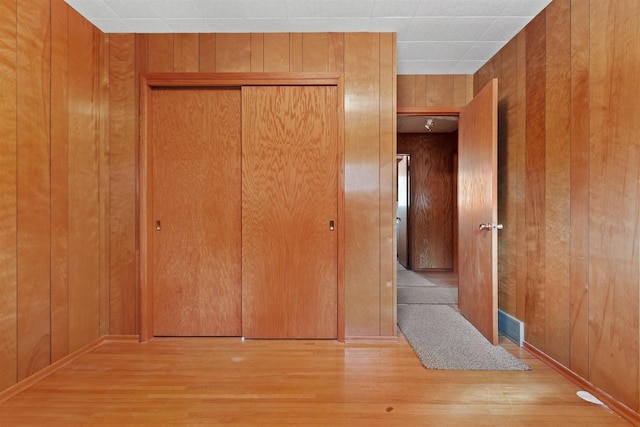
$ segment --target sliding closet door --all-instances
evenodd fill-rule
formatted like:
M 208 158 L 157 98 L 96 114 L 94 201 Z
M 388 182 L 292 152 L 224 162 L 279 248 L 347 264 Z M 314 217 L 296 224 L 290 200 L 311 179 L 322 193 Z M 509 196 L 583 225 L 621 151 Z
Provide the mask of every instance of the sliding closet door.
M 337 139 L 337 88 L 330 86 L 265 86 L 261 87 L 243 87 L 242 112 L 242 280 L 243 286 L 242 335 L 251 338 L 337 338 L 337 184 L 338 168 Z
M 241 89 L 168 88 L 152 90 L 152 130 L 151 134 L 152 156 L 152 217 L 155 228 L 151 235 L 152 243 L 151 261 L 153 272 L 153 334 L 157 336 L 239 336 L 241 331 Z

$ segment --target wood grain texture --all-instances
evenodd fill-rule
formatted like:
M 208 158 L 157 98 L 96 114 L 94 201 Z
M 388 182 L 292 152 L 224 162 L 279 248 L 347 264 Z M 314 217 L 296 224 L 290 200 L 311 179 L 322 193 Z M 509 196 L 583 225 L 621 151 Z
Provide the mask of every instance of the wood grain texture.
M 242 341 L 238 338 L 158 339 L 146 344 L 131 342 L 106 342 L 0 406 L 0 416 L 7 427 L 45 424 L 55 418 L 60 424 L 75 425 L 91 424 L 114 425 L 139 424 L 142 418 L 150 423 L 197 424 L 205 421 L 210 424 L 234 423 L 248 425 L 259 423 L 273 425 L 352 425 L 356 426 L 413 425 L 423 424 L 469 426 L 524 425 L 581 427 L 589 424 L 605 427 L 630 426 L 628 422 L 604 407 L 587 403 L 574 395 L 581 388 L 506 339 L 500 342 L 506 349 L 532 367 L 530 372 L 484 372 L 425 370 L 406 341 L 344 344 L 327 341 Z M 376 388 L 371 384 L 386 384 Z
M 251 72 L 260 72 L 264 71 L 264 34 L 259 33 L 251 34 Z
M 442 107 L 465 106 L 473 97 L 473 85 L 474 77 L 470 75 L 401 75 L 397 77 L 397 102 L 399 107 Z M 484 66 L 478 73 L 484 72 Z
M 395 202 L 393 185 L 388 184 L 394 182 L 394 174 L 396 158 L 396 89 L 395 67 L 396 61 L 394 50 L 396 44 L 395 33 L 380 34 L 380 117 L 379 121 L 380 131 L 380 147 L 379 151 L 380 177 L 380 262 L 380 307 L 381 317 L 379 335 L 384 336 L 394 336 L 397 330 L 396 313 L 397 304 L 395 300 L 396 290 L 394 284 L 396 277 L 394 273 L 395 264 L 387 261 L 395 259 L 396 248 L 395 243 Z
M 2 286 L 0 293 L 0 340 L 3 344 L 0 348 L 0 390 L 7 388 L 17 382 L 18 353 L 17 318 L 17 229 L 17 169 L 17 125 L 16 121 L 17 103 L 17 69 L 16 56 L 17 46 L 16 21 L 17 17 L 16 2 L 0 2 L 0 93 L 0 136 L 0 184 L 0 282 Z
M 216 72 L 247 72 L 251 71 L 251 35 L 247 33 L 237 34 L 226 33 L 216 34 Z
M 426 97 L 425 106 L 434 106 L 441 105 L 446 106 L 455 105 L 453 97 L 454 93 L 454 75 L 428 75 L 426 78 Z
M 289 53 L 290 50 L 289 33 L 266 33 L 263 40 L 264 46 L 264 72 L 285 72 L 289 71 L 290 54 Z
M 22 379 L 47 366 L 50 362 L 50 311 L 51 307 L 50 288 L 50 101 L 50 1 L 39 0 L 31 3 L 18 3 L 17 8 L 17 185 L 17 265 L 18 287 L 17 293 L 18 305 L 18 379 Z
M 328 63 L 329 47 L 328 43 L 329 39 L 328 33 L 302 33 L 302 71 L 308 71 L 323 72 L 328 71 Z
M 345 319 L 347 336 L 359 336 L 378 335 L 380 330 L 380 244 L 379 240 L 380 210 L 379 186 L 380 180 L 379 160 L 380 152 L 379 107 L 380 84 L 379 35 L 362 33 L 345 34 L 345 94 L 347 101 L 345 119 L 345 251 Z
M 589 3 L 576 0 L 571 0 L 571 7 L 571 135 L 571 201 L 571 236 L 570 293 L 571 307 L 570 368 L 584 379 L 589 377 L 588 280 L 589 240 L 589 92 Z
M 75 11 L 69 10 L 69 50 L 76 53 L 69 61 L 69 79 L 68 100 L 69 104 L 68 159 L 68 201 L 69 223 L 68 235 L 69 273 L 69 351 L 74 351 L 100 337 L 100 242 L 99 161 L 98 157 L 100 104 L 96 96 L 95 89 L 99 88 L 99 69 L 97 37 L 93 26 Z
M 148 34 L 148 71 L 153 72 L 174 72 L 174 38 L 172 34 Z M 123 36 L 119 36 L 120 39 Z
M 595 385 L 606 390 L 636 411 L 640 392 L 639 375 L 639 282 L 640 278 L 638 248 L 640 237 L 639 219 L 640 203 L 640 147 L 637 137 L 640 133 L 637 117 L 640 112 L 640 104 L 637 97 L 640 87 L 637 77 L 640 70 L 640 62 L 637 54 L 640 50 L 640 4 L 634 1 L 602 2 L 593 1 L 590 5 L 590 46 L 589 95 L 590 99 L 589 254 L 589 379 Z
M 515 285 L 517 317 L 526 320 L 527 339 L 547 354 L 635 411 L 640 407 L 639 322 L 637 231 L 637 147 L 634 136 L 638 131 L 631 114 L 637 114 L 638 102 L 631 94 L 637 92 L 637 82 L 631 78 L 639 72 L 637 48 L 639 20 L 635 2 L 595 1 L 555 1 L 516 37 L 516 66 L 517 110 L 515 127 L 516 137 L 516 204 L 517 264 Z M 475 74 L 476 82 L 497 74 L 497 58 L 501 58 L 504 75 L 505 49 Z
M 494 56 L 481 67 L 474 75 L 473 81 L 474 89 L 474 94 L 477 94 L 491 79 L 495 77 L 496 73 L 496 57 Z
M 523 29 L 516 37 L 517 50 L 516 55 L 516 73 L 517 109 L 515 125 L 516 129 L 516 166 L 517 170 L 516 191 L 516 239 L 518 243 L 516 261 L 517 266 L 516 277 L 516 317 L 521 320 L 525 320 L 527 285 L 526 218 L 526 119 L 526 34 Z
M 109 161 L 110 149 L 109 142 L 110 138 L 109 105 L 109 84 L 110 66 L 109 62 L 110 52 L 109 35 L 96 31 L 95 35 L 98 39 L 96 53 L 98 57 L 95 61 L 98 68 L 98 86 L 93 90 L 98 92 L 94 99 L 99 98 L 98 113 L 98 133 L 99 191 L 100 255 L 100 272 L 99 276 L 100 290 L 100 336 L 108 335 L 110 327 L 110 253 L 109 249 L 110 239 L 110 180 Z M 145 35 L 138 35 L 135 42 L 139 44 L 139 39 L 143 39 L 145 46 L 147 41 Z M 144 60 L 146 61 L 146 54 Z
M 199 34 L 199 72 L 216 72 L 216 34 Z
M 498 133 L 498 220 L 503 224 L 504 228 L 498 235 L 498 288 L 499 308 L 515 316 L 517 301 L 517 289 L 516 285 L 517 267 L 517 233 L 516 190 L 517 168 L 516 162 L 517 148 L 516 134 L 517 94 L 516 64 L 517 58 L 517 42 L 515 38 L 499 52 L 500 60 L 500 73 L 497 77 L 499 82 Z
M 290 33 L 289 36 L 290 47 L 289 52 L 290 56 L 289 63 L 289 72 L 303 72 L 303 33 Z
M 416 75 L 398 75 L 397 78 L 397 99 L 398 107 L 413 107 L 417 106 L 416 103 L 415 86 L 416 88 Z
M 215 89 L 153 89 L 151 102 L 152 134 L 151 132 L 153 211 L 146 228 L 153 228 L 156 221 L 161 221 L 161 230 L 151 233 L 152 248 L 154 335 L 167 336 L 236 336 L 241 334 L 241 199 L 241 99 L 239 90 Z
M 252 338 L 337 338 L 337 234 L 328 224 L 337 218 L 338 163 L 337 136 L 337 90 L 335 86 L 243 87 L 242 110 L 243 121 L 242 140 L 242 336 Z
M 51 72 L 53 77 L 51 81 L 51 162 L 51 358 L 53 363 L 69 353 L 69 299 L 68 276 L 68 234 L 69 230 L 68 193 L 68 47 L 68 7 L 63 0 L 56 0 L 51 3 L 51 56 Z
M 135 241 L 136 203 L 135 186 L 136 156 L 136 113 L 137 107 L 135 89 L 135 36 L 131 34 L 110 34 L 110 92 L 109 96 L 110 122 L 110 244 L 110 283 L 111 289 L 110 312 L 110 333 L 115 334 L 132 334 L 137 332 L 136 250 Z M 151 53 L 155 38 L 149 35 L 149 68 L 162 65 Z
M 426 106 L 427 98 L 427 90 L 426 86 L 427 82 L 427 75 L 415 75 L 415 107 L 421 107 Z
M 199 61 L 200 57 L 199 35 L 195 33 L 182 33 L 180 34 L 173 34 L 173 71 L 178 72 L 195 72 L 199 71 L 200 65 Z
M 525 28 L 526 44 L 526 189 L 526 252 L 527 256 L 526 297 L 526 306 L 525 319 L 527 326 L 527 341 L 537 347 L 546 348 L 545 343 L 546 298 L 545 287 L 541 285 L 545 280 L 545 222 L 545 175 L 546 143 L 545 120 L 546 44 L 546 14 L 540 14 Z
M 465 105 L 472 99 L 473 95 L 473 90 L 472 85 L 468 85 L 468 80 L 474 80 L 468 75 L 453 75 L 453 105 Z M 471 94 L 468 93 L 470 86 L 471 88 Z
M 329 47 L 328 59 L 329 63 L 328 67 L 328 71 L 341 72 L 341 74 L 344 70 L 344 33 L 329 33 L 328 38 Z M 394 57 L 395 55 L 395 48 L 394 50 Z
M 570 348 L 567 344 L 570 340 L 570 248 L 571 216 L 570 207 L 571 163 L 570 104 L 564 101 L 571 98 L 571 89 L 570 0 L 556 0 L 546 10 L 546 84 L 545 105 L 546 109 L 545 164 L 545 236 L 547 236 L 545 247 L 545 293 L 547 301 L 545 320 L 545 341 L 547 354 L 566 366 L 570 363 Z
M 493 344 L 498 344 L 497 312 L 498 308 L 497 293 L 498 241 L 496 229 L 480 230 L 478 225 L 484 223 L 497 224 L 497 218 L 497 98 L 498 94 L 497 79 L 492 79 L 460 113 L 458 148 L 458 188 L 459 254 L 459 284 L 458 303 L 460 312 Z
M 453 175 L 454 157 L 457 152 L 458 132 L 447 134 L 398 134 L 398 153 L 411 154 L 411 189 L 409 215 L 410 255 L 410 264 L 412 269 L 453 269 L 453 222 L 455 217 L 453 209 L 454 183 Z

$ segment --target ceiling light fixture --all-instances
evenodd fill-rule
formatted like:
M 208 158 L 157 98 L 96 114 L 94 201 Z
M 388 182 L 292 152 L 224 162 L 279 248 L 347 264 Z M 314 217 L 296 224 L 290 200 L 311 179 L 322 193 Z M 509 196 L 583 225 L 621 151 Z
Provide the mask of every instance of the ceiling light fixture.
M 428 132 L 433 132 L 433 130 L 435 126 L 435 122 L 432 118 L 428 118 L 426 122 L 425 127 L 426 128 Z

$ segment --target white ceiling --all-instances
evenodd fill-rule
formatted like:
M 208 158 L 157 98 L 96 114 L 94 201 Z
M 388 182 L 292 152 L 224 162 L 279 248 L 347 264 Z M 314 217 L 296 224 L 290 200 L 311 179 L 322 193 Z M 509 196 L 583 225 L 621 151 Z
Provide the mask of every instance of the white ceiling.
M 64 0 L 105 33 L 135 33 L 277 32 L 397 32 L 397 74 L 473 74 L 552 0 Z

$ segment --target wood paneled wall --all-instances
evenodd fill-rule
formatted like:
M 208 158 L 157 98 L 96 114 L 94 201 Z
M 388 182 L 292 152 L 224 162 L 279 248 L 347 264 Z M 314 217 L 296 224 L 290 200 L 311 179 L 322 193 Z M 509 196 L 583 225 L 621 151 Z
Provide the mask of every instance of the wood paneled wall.
M 0 79 L 2 87 L 0 126 L 2 130 L 0 213 L 0 275 L 2 283 L 0 294 L 0 389 L 6 388 L 108 332 L 109 323 L 107 266 L 108 204 L 106 179 L 108 172 L 108 135 L 104 132 L 107 121 L 108 79 L 107 38 L 60 0 L 39 0 L 28 3 L 3 1 L 0 6 Z
M 395 35 L 372 33 L 271 33 L 267 34 L 166 34 L 126 35 L 117 40 L 111 35 L 111 50 L 135 49 L 135 54 L 127 56 L 129 71 L 144 72 L 191 71 L 212 72 L 344 72 L 345 86 L 345 319 L 346 336 L 394 336 L 396 332 L 394 255 L 395 234 L 393 190 L 393 179 L 395 164 L 395 112 L 396 108 Z M 132 202 L 135 192 L 128 177 L 122 177 L 119 196 Z M 134 150 L 135 144 L 115 139 L 112 133 L 112 170 L 114 166 L 114 144 L 125 150 Z M 130 88 L 131 80 L 111 80 L 112 90 L 122 84 Z M 128 90 L 126 105 L 135 105 L 136 91 Z M 115 162 L 134 162 L 136 154 L 132 151 Z M 135 141 L 135 127 L 121 136 Z M 122 289 L 130 289 L 128 282 L 122 281 Z M 133 234 L 122 233 L 122 238 L 128 237 L 133 240 Z M 131 223 L 135 219 L 129 212 L 126 217 Z
M 0 1 L 0 149 L 0 343 L 0 391 L 105 334 L 138 334 L 138 319 L 136 255 L 136 173 L 138 126 L 138 73 L 148 71 L 266 71 L 339 71 L 345 74 L 345 164 L 346 336 L 395 336 L 396 330 L 394 267 L 393 177 L 395 164 L 396 59 L 394 34 L 156 34 L 150 35 L 102 34 L 61 0 L 37 0 L 33 2 Z
M 410 175 L 411 195 L 409 217 L 410 265 L 412 270 L 429 269 L 454 269 L 454 222 L 456 218 L 454 211 L 456 195 L 454 184 L 454 159 L 457 152 L 458 138 L 457 132 L 434 134 L 398 134 L 397 152 L 411 155 Z
M 444 107 L 463 106 L 467 104 L 473 97 L 473 75 L 401 75 L 397 77 L 398 107 L 427 107 L 440 106 Z
M 636 411 L 640 408 L 640 352 L 639 343 L 640 291 L 640 126 L 637 119 L 640 115 L 640 82 L 640 3 L 634 0 L 555 0 L 489 62 L 475 74 L 476 93 L 490 77 L 498 77 L 500 88 L 500 193 L 499 217 L 505 228 L 500 234 L 500 308 L 525 321 L 526 340 L 556 360 Z

